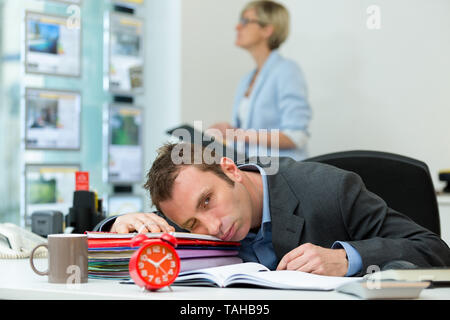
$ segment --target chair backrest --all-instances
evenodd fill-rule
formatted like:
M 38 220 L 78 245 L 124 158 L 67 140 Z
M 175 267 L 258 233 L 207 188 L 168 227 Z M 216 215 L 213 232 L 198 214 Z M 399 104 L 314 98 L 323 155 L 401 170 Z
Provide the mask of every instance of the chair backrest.
M 325 163 L 349 171 L 355 172 L 361 177 L 367 188 L 367 189 L 381 197 L 391 208 L 407 216 L 420 225 L 439 235 L 440 231 L 439 211 L 435 191 L 428 167 L 425 163 L 414 159 L 399 155 L 385 152 L 356 150 L 342 152 L 332 153 L 310 158 L 303 161 L 311 161 Z

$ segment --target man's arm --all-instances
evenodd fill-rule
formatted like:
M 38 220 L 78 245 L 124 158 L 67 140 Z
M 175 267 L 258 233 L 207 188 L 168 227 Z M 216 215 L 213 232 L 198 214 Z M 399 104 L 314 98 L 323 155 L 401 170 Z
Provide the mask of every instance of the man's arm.
M 347 173 L 342 176 L 337 202 L 338 201 L 343 221 L 351 238 L 347 243 L 357 250 L 362 260 L 362 269 L 359 275 L 364 275 L 368 267 L 374 265 L 380 267 L 390 261 L 399 260 L 408 261 L 420 267 L 450 266 L 450 249 L 440 237 L 425 228 L 421 227 L 406 216 L 388 207 L 384 200 L 367 190 L 360 177 L 353 173 Z
M 384 200 L 367 190 L 359 175 L 349 172 L 345 172 L 336 176 L 336 182 L 329 190 L 329 194 L 335 194 L 335 205 L 327 207 L 327 214 L 333 214 L 333 218 L 329 216 L 327 221 L 342 221 L 345 231 L 341 239 L 332 239 L 334 250 L 310 244 L 303 244 L 287 253 L 281 260 L 277 269 L 297 270 L 327 275 L 353 275 L 360 276 L 365 274 L 369 266 L 374 265 L 381 269 L 388 263 L 394 261 L 406 261 L 419 267 L 450 266 L 450 249 L 437 235 L 417 224 L 407 217 L 389 208 Z M 358 254 L 353 261 L 356 266 L 352 269 L 350 258 L 342 254 L 345 248 L 336 244 L 344 244 Z

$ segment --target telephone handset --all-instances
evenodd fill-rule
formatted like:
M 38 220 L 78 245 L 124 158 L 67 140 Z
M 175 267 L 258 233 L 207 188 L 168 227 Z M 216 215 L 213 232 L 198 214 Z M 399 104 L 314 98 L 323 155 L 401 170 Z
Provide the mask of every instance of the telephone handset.
M 33 248 L 39 244 L 43 243 L 47 243 L 47 239 L 11 223 L 0 224 L 0 259 L 7 259 L 28 258 Z M 47 256 L 47 250 L 43 248 L 39 248 L 35 253 L 35 258 L 43 258 Z

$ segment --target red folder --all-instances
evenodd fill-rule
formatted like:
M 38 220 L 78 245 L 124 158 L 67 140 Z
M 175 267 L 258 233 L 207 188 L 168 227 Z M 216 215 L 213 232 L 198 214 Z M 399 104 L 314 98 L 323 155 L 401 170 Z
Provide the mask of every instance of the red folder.
M 121 234 L 105 232 L 85 232 L 88 236 L 88 247 L 91 248 L 123 247 L 130 247 L 132 238 L 136 234 Z M 236 241 L 208 240 L 214 237 L 203 235 L 188 234 L 178 233 L 173 233 L 177 239 L 178 245 L 191 246 L 212 246 L 217 247 L 226 246 L 228 247 L 233 246 L 235 247 L 240 246 L 240 242 Z M 152 235 L 156 236 L 158 234 L 147 234 Z M 204 239 L 196 239 L 196 237 L 202 238 Z

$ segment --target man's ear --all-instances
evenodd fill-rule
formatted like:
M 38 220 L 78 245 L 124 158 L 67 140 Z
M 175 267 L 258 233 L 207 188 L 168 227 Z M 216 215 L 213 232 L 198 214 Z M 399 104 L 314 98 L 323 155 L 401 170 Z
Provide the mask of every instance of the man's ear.
M 242 176 L 241 172 L 235 163 L 232 159 L 226 157 L 222 157 L 220 160 L 220 165 L 222 170 L 232 181 L 237 182 L 241 182 L 242 180 Z

